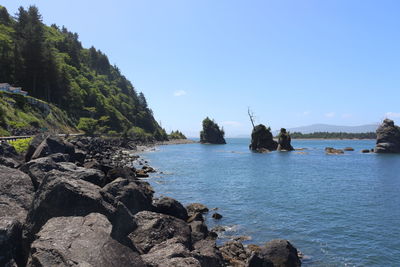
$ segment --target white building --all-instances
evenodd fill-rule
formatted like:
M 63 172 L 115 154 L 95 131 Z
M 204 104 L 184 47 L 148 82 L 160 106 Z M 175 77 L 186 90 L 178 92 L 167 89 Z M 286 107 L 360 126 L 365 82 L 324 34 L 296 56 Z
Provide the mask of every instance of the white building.
M 6 92 L 20 94 L 26 96 L 28 95 L 28 92 L 24 91 L 23 91 L 21 87 L 13 87 L 7 83 L 0 83 L 0 91 L 4 91 Z

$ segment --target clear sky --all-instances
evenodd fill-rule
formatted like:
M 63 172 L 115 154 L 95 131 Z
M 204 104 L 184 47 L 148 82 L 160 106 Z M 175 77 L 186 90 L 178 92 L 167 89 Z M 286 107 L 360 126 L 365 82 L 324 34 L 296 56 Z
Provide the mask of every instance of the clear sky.
M 250 134 L 251 126 L 247 116 L 247 108 L 251 107 L 257 118 L 257 123 L 263 123 L 275 129 L 283 127 L 288 128 L 316 123 L 343 125 L 356 125 L 376 123 L 386 117 L 390 117 L 400 122 L 400 0 L 291 0 L 260 1 L 210 0 L 147 0 L 143 1 L 123 0 L 106 1 L 102 0 L 21 0 L 3 0 L 2 4 L 14 15 L 19 6 L 37 5 L 46 24 L 64 25 L 71 31 L 78 33 L 84 47 L 94 46 L 107 54 L 111 63 L 115 63 L 140 92 L 144 93 L 156 117 L 168 131 L 178 129 L 190 136 L 198 136 L 202 119 L 209 116 L 224 126 L 227 136 Z

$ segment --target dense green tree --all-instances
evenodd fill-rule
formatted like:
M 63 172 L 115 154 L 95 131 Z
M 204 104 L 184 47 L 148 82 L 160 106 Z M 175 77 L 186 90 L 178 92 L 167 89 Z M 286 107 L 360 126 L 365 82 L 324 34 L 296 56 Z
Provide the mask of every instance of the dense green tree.
M 202 123 L 203 129 L 200 133 L 200 141 L 201 143 L 222 144 L 226 144 L 224 137 L 225 134 L 223 128 L 221 130 L 216 122 L 208 117 L 206 117 L 203 121 Z
M 42 18 L 36 6 L 31 6 L 26 10 L 21 7 L 16 15 L 15 19 L 10 16 L 5 8 L 0 6 L 0 82 L 7 82 L 15 86 L 22 86 L 30 95 L 57 105 L 65 110 L 77 125 L 82 117 L 87 117 L 97 120 L 109 118 L 101 127 L 110 131 L 122 132 L 130 130 L 134 127 L 143 129 L 147 139 L 148 135 L 161 139 L 166 139 L 167 135 L 156 121 L 143 93 L 138 94 L 130 81 L 123 76 L 117 66 L 110 65 L 108 58 L 104 53 L 93 47 L 86 49 L 82 47 L 78 34 L 70 32 L 66 28 L 55 25 L 47 26 L 42 23 Z M 88 115 L 88 108 L 94 110 Z

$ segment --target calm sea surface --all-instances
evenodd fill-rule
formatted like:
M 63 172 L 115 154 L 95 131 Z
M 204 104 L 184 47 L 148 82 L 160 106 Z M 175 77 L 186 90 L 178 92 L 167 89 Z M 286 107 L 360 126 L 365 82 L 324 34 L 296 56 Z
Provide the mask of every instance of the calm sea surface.
M 185 204 L 196 202 L 204 203 L 210 208 L 218 208 L 218 212 L 224 216 L 221 221 L 207 220 L 210 228 L 216 225 L 230 226 L 222 237 L 237 236 L 251 236 L 252 239 L 243 243 L 262 244 L 269 240 L 279 238 L 288 239 L 307 256 L 302 266 L 400 266 L 400 155 L 361 154 L 359 150 L 374 147 L 374 140 L 353 141 L 349 140 L 294 140 L 292 143 L 295 148 L 307 148 L 303 151 L 285 152 L 274 152 L 267 154 L 259 154 L 248 152 L 248 139 L 227 139 L 228 145 L 202 145 L 198 144 L 159 146 L 156 151 L 144 153 L 143 157 L 149 160 L 151 165 L 165 173 L 153 175 L 149 180 L 159 195 L 171 196 Z M 328 146 L 338 148 L 353 147 L 355 152 L 347 152 L 343 155 L 325 155 L 324 148 Z

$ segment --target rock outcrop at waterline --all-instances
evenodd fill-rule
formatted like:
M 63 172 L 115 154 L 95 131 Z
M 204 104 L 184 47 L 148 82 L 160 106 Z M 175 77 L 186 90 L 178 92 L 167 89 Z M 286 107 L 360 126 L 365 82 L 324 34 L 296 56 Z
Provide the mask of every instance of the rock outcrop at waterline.
M 400 127 L 396 126 L 393 121 L 389 119 L 385 119 L 381 125 L 379 127 L 376 132 L 377 134 L 377 139 L 375 148 L 375 152 L 378 153 L 400 153 Z
M 284 150 L 286 151 L 290 151 L 294 150 L 294 149 L 291 144 L 291 138 L 289 134 L 286 130 L 285 128 L 281 128 L 280 132 L 278 136 L 278 145 L 277 150 L 280 151 Z
M 186 207 L 172 198 L 153 199 L 153 190 L 148 183 L 136 177 L 134 167 L 120 166 L 121 162 L 132 163 L 128 160 L 129 154 L 116 152 L 110 147 L 103 153 L 99 150 L 94 154 L 86 148 L 103 141 L 83 138 L 66 143 L 63 139 L 50 138 L 59 144 L 50 145 L 58 148 L 70 143 L 85 156 L 84 162 L 73 157 L 72 150 L 66 150 L 67 154 L 60 153 L 50 154 L 61 150 L 45 149 L 46 153 L 39 153 L 48 142 L 37 142 L 35 153 L 38 157 L 22 164 L 20 170 L 0 165 L 0 266 L 129 266 L 152 267 L 185 266 L 208 267 L 227 266 L 231 263 L 229 257 L 237 252 L 236 246 L 226 246 L 222 249 L 216 246 L 217 234 L 209 230 L 202 215 L 208 212 L 208 208 L 198 203 L 191 204 Z M 293 252 L 286 250 L 287 245 L 283 243 L 269 253 L 253 254 L 248 248 L 240 259 L 240 266 L 252 267 L 265 265 L 275 261 L 285 263 L 292 262 Z M 116 155 L 127 157 L 123 160 L 113 161 L 108 158 Z M 105 160 L 92 165 L 94 158 L 98 160 L 103 156 Z M 294 264 L 273 266 L 299 266 Z M 278 256 L 273 251 L 279 251 Z
M 258 124 L 260 125 L 255 126 L 252 132 L 251 137 L 251 143 L 249 147 L 252 151 L 259 152 L 264 152 L 273 151 L 277 149 L 278 148 L 278 144 L 277 142 L 273 140 L 273 136 L 269 128 L 262 124 Z
M 204 119 L 202 123 L 203 129 L 200 133 L 200 143 L 219 144 L 226 144 L 226 142 L 224 138 L 224 133 L 223 129 L 220 129 L 217 123 L 207 117 L 207 118 Z

